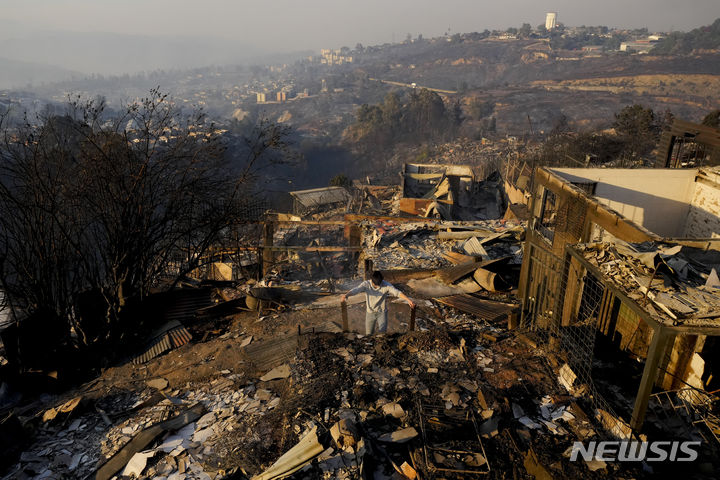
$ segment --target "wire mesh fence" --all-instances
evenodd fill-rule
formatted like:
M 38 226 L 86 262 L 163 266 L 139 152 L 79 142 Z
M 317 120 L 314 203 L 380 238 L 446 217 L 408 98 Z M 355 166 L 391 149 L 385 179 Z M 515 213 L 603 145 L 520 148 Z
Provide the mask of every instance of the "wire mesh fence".
M 630 438 L 632 434 L 629 424 L 621 418 L 598 386 L 593 370 L 599 318 L 607 301 L 607 292 L 602 280 L 568 259 L 563 261 L 547 249 L 531 244 L 528 252 L 529 258 L 527 305 L 522 321 L 521 327 L 534 333 L 545 345 L 546 349 L 565 362 L 560 371 L 560 381 L 573 393 L 590 403 L 595 419 L 604 427 L 606 435 L 617 438 Z
M 549 333 L 548 328 L 557 307 L 557 300 L 560 294 L 561 264 L 560 259 L 547 250 L 533 244 L 529 244 L 526 254 L 528 263 L 528 285 L 526 295 L 526 314 L 523 316 L 521 326 L 526 329 L 534 332 L 546 341 Z
M 700 440 L 720 445 L 720 417 L 717 413 L 720 402 L 720 396 L 689 387 L 676 390 L 658 392 L 650 396 L 648 416 L 648 422 L 656 422 L 664 427 L 672 428 L 677 435 L 690 440 Z

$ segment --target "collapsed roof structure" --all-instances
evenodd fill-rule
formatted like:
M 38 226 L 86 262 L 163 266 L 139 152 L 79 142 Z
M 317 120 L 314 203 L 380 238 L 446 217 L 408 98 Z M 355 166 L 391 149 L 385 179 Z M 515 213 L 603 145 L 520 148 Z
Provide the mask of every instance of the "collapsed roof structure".
M 670 128 L 664 131 L 660 140 L 660 146 L 655 164 L 656 168 L 691 168 L 720 165 L 720 129 L 705 125 L 689 122 L 675 118 Z
M 720 291 L 715 280 L 720 259 L 720 183 L 717 169 L 598 169 L 540 168 L 535 173 L 531 208 L 532 216 L 527 233 L 520 286 L 523 309 L 522 326 L 540 334 L 566 355 L 574 374 L 593 387 L 593 395 L 598 409 L 610 413 L 606 418 L 613 418 L 607 429 L 628 437 L 642 429 L 654 385 L 681 395 L 693 394 L 715 384 L 710 359 L 716 352 L 714 341 L 708 341 L 707 336 L 720 336 Z M 635 378 L 639 385 L 633 403 L 614 402 L 607 388 L 603 391 L 595 363 L 602 340 L 599 335 L 630 356 L 645 362 L 644 367 Z
M 438 218 L 446 220 L 469 220 L 499 218 L 504 211 L 504 202 L 499 189 L 492 180 L 486 179 L 483 183 L 477 180 L 472 168 L 466 165 L 422 164 L 407 163 L 403 167 L 399 211 L 406 214 Z
M 332 186 L 328 187 L 304 190 L 289 192 L 294 201 L 294 213 L 303 214 L 313 209 L 347 203 L 351 198 L 348 192 L 345 188 L 338 186 Z

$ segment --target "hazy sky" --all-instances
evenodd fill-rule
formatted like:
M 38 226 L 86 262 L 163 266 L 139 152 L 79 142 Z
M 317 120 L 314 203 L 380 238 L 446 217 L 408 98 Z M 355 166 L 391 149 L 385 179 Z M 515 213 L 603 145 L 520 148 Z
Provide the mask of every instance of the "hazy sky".
M 602 25 L 621 27 L 647 27 L 651 30 L 687 30 L 710 23 L 720 16 L 720 0 L 499 0 L 277 0 L 271 1 L 241 0 L 0 0 L 0 22 L 17 22 L 16 27 L 31 25 L 43 28 L 79 32 L 110 32 L 127 34 L 205 36 L 221 37 L 244 44 L 261 46 L 274 51 L 293 51 L 325 47 L 354 46 L 358 41 L 366 45 L 403 40 L 408 32 L 415 36 L 420 33 L 427 37 L 440 35 L 450 29 L 452 33 L 518 26 L 527 21 L 534 27 L 543 22 L 546 11 L 557 11 L 559 20 L 567 25 Z

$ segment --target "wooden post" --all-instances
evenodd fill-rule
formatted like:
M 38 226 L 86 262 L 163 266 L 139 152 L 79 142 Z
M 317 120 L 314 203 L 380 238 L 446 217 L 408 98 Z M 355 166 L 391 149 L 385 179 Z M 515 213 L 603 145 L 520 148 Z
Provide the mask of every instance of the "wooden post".
M 352 262 L 358 262 L 359 260 L 362 241 L 362 230 L 358 224 L 348 220 L 347 215 L 344 221 L 344 237 L 349 247 L 355 247 L 359 249 L 352 252 Z
M 273 250 L 268 248 L 262 248 L 262 274 L 263 276 L 267 275 L 272 265 L 274 258 Z M 263 224 L 263 247 L 273 247 L 274 223 L 269 221 L 264 223 Z
M 414 331 L 415 329 L 416 315 L 416 305 L 411 308 L 410 316 L 409 329 L 410 331 Z
M 633 432 L 639 432 L 644 422 L 650 395 L 658 374 L 658 368 L 666 352 L 667 347 L 671 340 L 674 340 L 675 334 L 669 331 L 661 325 L 654 329 L 652 341 L 648 351 L 641 381 L 636 397 L 631 419 L 630 426 Z
M 321 268 L 327 277 L 328 283 L 329 292 L 334 293 L 335 291 L 335 287 L 332 276 L 325 263 L 322 255 L 318 249 L 316 252 L 318 256 Z
M 347 308 L 347 302 L 343 301 L 342 303 L 341 301 L 342 322 L 342 326 L 343 332 L 348 332 L 349 330 L 349 326 Z
M 256 280 L 259 281 L 263 279 L 264 250 L 262 246 L 258 246 L 260 247 L 257 247 L 257 259 L 259 267 L 258 268 L 256 274 Z
M 364 280 L 368 280 L 370 279 L 373 272 L 373 260 L 371 259 L 366 258 L 364 261 Z
M 517 329 L 519 327 L 520 315 L 518 311 L 515 311 L 508 314 L 508 329 L 511 330 Z
M 561 325 L 565 327 L 569 326 L 573 323 L 578 321 L 578 315 L 585 285 L 584 279 L 585 275 L 585 271 L 579 262 L 572 255 L 566 255 L 564 267 L 563 277 L 567 279 L 565 282 L 566 287 L 563 301 L 561 319 Z

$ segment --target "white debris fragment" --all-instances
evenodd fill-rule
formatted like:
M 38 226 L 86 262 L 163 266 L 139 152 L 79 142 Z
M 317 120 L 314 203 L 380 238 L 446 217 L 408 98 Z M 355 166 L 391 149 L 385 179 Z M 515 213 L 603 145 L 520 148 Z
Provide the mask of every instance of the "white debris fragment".
M 396 418 L 402 418 L 405 416 L 405 412 L 402 407 L 398 404 L 394 402 L 383 405 L 382 410 L 384 415 L 392 416 Z
M 161 450 L 166 453 L 169 453 L 173 451 L 178 447 L 182 445 L 184 438 L 178 435 L 174 435 L 167 438 L 163 443 L 158 446 L 158 450 Z
M 519 418 L 517 420 L 525 426 L 531 429 L 537 429 L 541 428 L 541 425 L 537 423 L 528 417 L 524 416 Z
M 147 464 L 147 460 L 155 455 L 155 451 L 145 451 L 136 453 L 130 460 L 122 472 L 121 476 L 132 476 L 139 477 L 144 470 Z
M 406 443 L 419 435 L 416 429 L 412 427 L 407 427 L 407 428 L 396 430 L 396 431 L 384 434 L 377 438 L 379 441 L 389 443 Z
M 289 364 L 283 364 L 271 370 L 261 377 L 260 378 L 261 381 L 270 381 L 272 380 L 288 378 L 291 373 Z

